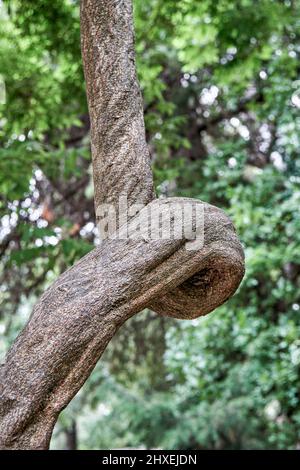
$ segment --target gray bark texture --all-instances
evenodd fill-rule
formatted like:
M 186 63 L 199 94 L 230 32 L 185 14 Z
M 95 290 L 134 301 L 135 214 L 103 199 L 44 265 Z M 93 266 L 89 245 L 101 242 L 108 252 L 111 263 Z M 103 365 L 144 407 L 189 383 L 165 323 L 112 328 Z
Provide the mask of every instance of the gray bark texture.
M 127 239 L 117 234 L 134 231 L 136 218 L 132 218 L 126 226 L 117 227 L 116 236 L 104 239 L 100 245 L 60 276 L 38 301 L 26 326 L 12 346 L 0 371 L 0 449 L 47 449 L 57 417 L 86 381 L 113 335 L 126 320 L 146 307 L 151 308 L 159 314 L 184 319 L 194 318 L 208 313 L 223 303 L 235 292 L 244 274 L 244 257 L 242 248 L 230 219 L 220 210 L 215 207 L 197 200 L 172 198 L 155 200 L 149 154 L 146 143 L 141 96 L 135 70 L 134 41 L 131 0 L 81 0 L 82 50 L 92 131 L 91 136 L 96 208 L 107 202 L 116 205 L 120 194 L 126 194 L 130 205 L 137 203 L 147 205 L 141 212 L 164 215 L 175 200 L 183 205 L 192 203 L 196 206 L 202 206 L 204 211 L 204 244 L 200 250 L 186 250 L 186 236 L 178 239 L 150 240 L 146 237 Z

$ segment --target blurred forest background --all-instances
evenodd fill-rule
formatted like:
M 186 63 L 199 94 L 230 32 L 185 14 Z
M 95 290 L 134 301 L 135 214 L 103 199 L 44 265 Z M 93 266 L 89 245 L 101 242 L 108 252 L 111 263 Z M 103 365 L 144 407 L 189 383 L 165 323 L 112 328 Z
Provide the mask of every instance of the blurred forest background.
M 52 448 L 104 449 L 126 447 L 182 449 L 300 449 L 300 123 L 300 0 L 135 0 L 137 66 L 144 98 L 146 126 L 158 194 L 196 197 L 221 207 L 232 217 L 245 248 L 247 273 L 237 295 L 210 316 L 192 321 L 179 321 L 159 317 L 147 310 L 126 323 L 111 343 L 86 385 L 61 416 L 54 433 Z M 99 242 L 95 225 L 89 141 L 89 124 L 80 51 L 79 2 L 75 0 L 1 0 L 0 5 L 0 285 L 0 360 L 26 321 L 37 298 L 56 277 Z

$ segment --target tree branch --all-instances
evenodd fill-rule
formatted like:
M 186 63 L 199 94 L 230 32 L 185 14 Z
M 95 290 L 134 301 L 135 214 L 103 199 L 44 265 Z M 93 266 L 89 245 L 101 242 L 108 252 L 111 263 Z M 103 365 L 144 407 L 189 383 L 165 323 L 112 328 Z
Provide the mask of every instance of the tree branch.
M 194 318 L 209 312 L 227 300 L 235 291 L 243 277 L 244 269 L 243 251 L 230 220 L 221 210 L 197 200 L 178 198 L 149 201 L 154 197 L 149 155 L 146 144 L 140 92 L 136 78 L 134 63 L 132 14 L 131 0 L 82 0 L 81 7 L 82 28 L 82 45 L 92 129 L 92 146 L 96 209 L 104 202 L 113 204 L 117 208 L 119 195 L 126 194 L 129 205 L 136 203 L 148 204 L 137 216 L 121 226 L 114 234 L 63 274 L 57 280 L 42 296 L 35 307 L 28 323 L 10 350 L 0 372 L 0 447 L 6 449 L 37 449 L 48 448 L 53 428 L 59 414 L 79 390 L 90 374 L 108 343 L 117 330 L 128 318 L 149 306 L 160 314 L 182 318 Z M 193 250 L 186 249 L 187 232 L 190 228 L 188 218 L 182 217 L 175 227 L 181 229 L 182 237 L 171 237 L 154 240 L 149 237 L 149 218 L 159 221 L 158 233 L 162 230 L 174 202 L 181 207 L 186 205 L 203 211 L 194 211 L 192 225 L 200 228 L 203 223 L 204 236 L 203 245 Z M 145 222 L 139 236 L 135 236 L 137 224 L 141 219 Z

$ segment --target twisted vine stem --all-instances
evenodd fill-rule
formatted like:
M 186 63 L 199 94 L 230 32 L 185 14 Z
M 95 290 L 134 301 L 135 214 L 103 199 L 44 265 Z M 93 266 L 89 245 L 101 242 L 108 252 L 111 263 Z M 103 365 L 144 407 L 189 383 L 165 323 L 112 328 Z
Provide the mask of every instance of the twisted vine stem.
M 59 277 L 38 301 L 26 326 L 12 346 L 0 371 L 0 447 L 4 449 L 47 449 L 57 417 L 86 381 L 107 345 L 119 327 L 129 318 L 148 306 L 161 315 L 169 315 L 179 318 L 193 318 L 210 312 L 229 298 L 235 291 L 243 277 L 244 269 L 243 251 L 230 220 L 221 210 L 200 201 L 192 201 L 196 205 L 202 205 L 204 212 L 204 243 L 201 249 L 190 251 L 186 249 L 187 238 L 160 240 L 107 238 L 96 248 Z M 136 77 L 134 58 L 134 42 L 131 0 L 81 0 L 82 49 L 92 130 L 91 135 L 96 208 L 105 201 L 117 206 L 119 194 L 126 194 L 130 205 L 137 203 L 146 204 L 145 211 L 151 208 L 154 214 L 163 213 L 165 208 L 172 204 L 172 199 L 156 200 L 154 195 L 149 153 L 146 145 L 141 95 Z M 125 228 L 131 230 L 136 222 L 133 217 Z M 191 203 L 186 199 L 181 199 L 182 204 Z

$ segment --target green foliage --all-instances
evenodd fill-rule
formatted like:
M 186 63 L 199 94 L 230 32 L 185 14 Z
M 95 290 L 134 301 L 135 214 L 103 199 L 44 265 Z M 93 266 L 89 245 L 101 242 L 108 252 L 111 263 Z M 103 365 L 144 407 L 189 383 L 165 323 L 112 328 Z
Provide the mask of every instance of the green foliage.
M 143 447 L 186 449 L 208 449 L 298 448 L 300 440 L 300 400 L 299 396 L 300 336 L 300 156 L 299 1 L 205 0 L 135 0 L 137 66 L 144 98 L 147 139 L 151 150 L 155 182 L 159 195 L 196 197 L 221 207 L 232 217 L 245 248 L 247 269 L 245 278 L 237 294 L 210 316 L 190 322 L 178 322 L 159 318 L 152 312 L 147 311 L 130 320 L 117 334 L 90 379 L 61 417 L 55 432 L 53 447 L 64 448 L 64 435 L 76 420 L 80 448 Z M 0 269 L 1 283 L 0 352 L 2 356 L 26 320 L 37 296 L 65 269 L 90 250 L 98 240 L 94 223 L 87 109 L 80 53 L 79 2 L 67 0 L 13 0 L 0 3 L 0 76 L 6 88 L 6 103 L 0 103 Z

